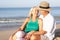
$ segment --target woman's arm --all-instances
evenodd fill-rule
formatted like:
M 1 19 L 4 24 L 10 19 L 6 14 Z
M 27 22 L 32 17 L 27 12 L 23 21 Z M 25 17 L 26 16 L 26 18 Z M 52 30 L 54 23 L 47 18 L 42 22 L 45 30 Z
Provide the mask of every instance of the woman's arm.
M 46 33 L 47 32 L 43 30 L 43 21 L 40 17 L 38 21 L 39 27 L 39 31 L 38 31 L 33 34 L 36 34 L 41 35 Z
M 26 19 L 20 28 L 17 29 L 16 32 L 22 30 L 24 30 L 25 26 L 29 20 L 29 18 L 26 18 Z
M 28 18 L 27 17 L 25 21 L 22 25 L 17 31 L 24 30 L 24 29 L 26 25 L 30 19 Z
M 15 34 L 16 32 L 24 29 L 25 27 L 25 26 L 29 20 L 29 18 L 26 18 L 26 19 L 20 28 L 19 28 L 12 34 L 10 38 L 12 38 Z

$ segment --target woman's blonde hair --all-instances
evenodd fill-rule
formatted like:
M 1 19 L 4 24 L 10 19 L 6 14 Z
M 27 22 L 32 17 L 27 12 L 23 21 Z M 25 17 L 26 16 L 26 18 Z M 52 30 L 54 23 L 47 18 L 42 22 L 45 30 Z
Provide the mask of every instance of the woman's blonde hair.
M 32 17 L 33 16 L 32 11 L 35 9 L 37 9 L 37 7 L 32 7 L 34 8 L 31 8 L 29 13 L 29 17 Z

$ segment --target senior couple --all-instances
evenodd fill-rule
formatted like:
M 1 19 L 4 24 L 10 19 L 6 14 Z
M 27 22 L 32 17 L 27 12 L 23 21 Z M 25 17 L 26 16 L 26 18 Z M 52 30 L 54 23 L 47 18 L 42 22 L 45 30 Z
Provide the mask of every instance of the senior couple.
M 40 3 L 39 7 L 35 7 L 31 8 L 30 13 L 29 11 L 29 15 L 28 19 L 27 17 L 25 21 L 22 25 L 17 31 L 16 29 L 16 33 L 15 31 L 10 37 L 9 40 L 44 40 L 46 39 L 43 39 L 47 37 L 48 39 L 45 40 L 54 40 L 52 39 L 55 37 L 55 33 L 56 25 L 54 18 L 49 11 L 52 9 L 49 7 L 49 3 L 45 1 L 44 1 Z M 42 15 L 38 16 L 38 14 L 39 13 Z M 44 37 L 44 38 L 42 37 L 43 35 Z M 41 37 L 41 35 L 42 35 L 42 36 Z

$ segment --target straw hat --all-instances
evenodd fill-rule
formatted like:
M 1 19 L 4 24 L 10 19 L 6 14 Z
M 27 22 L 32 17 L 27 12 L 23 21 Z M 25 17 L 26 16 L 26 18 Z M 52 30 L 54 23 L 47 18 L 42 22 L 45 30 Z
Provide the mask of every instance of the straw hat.
M 49 3 L 45 1 L 41 2 L 39 6 L 39 10 L 43 10 L 50 11 L 52 9 L 49 7 Z

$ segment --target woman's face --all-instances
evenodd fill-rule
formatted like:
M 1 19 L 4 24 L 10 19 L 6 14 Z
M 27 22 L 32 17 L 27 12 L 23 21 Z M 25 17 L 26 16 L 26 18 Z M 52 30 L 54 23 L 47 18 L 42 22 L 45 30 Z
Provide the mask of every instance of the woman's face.
M 39 9 L 34 8 L 32 11 L 32 15 L 34 16 L 38 16 L 39 11 L 37 10 Z

